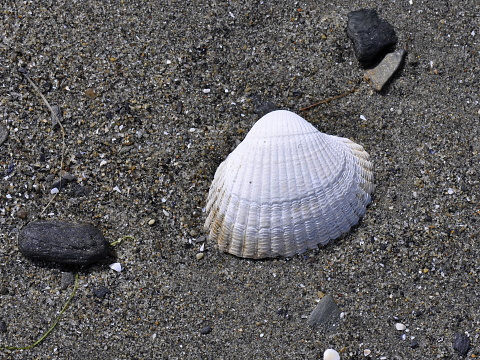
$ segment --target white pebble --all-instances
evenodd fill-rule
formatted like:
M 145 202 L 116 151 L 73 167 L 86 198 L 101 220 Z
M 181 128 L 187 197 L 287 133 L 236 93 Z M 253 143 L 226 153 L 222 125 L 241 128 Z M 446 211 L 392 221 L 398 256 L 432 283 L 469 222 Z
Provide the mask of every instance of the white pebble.
M 395 326 L 396 330 L 402 331 L 406 329 L 406 326 L 404 324 L 400 323 L 396 323 Z
M 366 120 L 366 117 L 364 115 L 360 115 L 360 119 L 364 121 Z
M 369 356 L 371 354 L 371 350 L 369 349 L 364 349 L 363 354 L 364 352 L 364 356 Z
M 324 360 L 340 360 L 340 356 L 338 352 L 332 349 L 326 349 L 324 353 Z
M 209 89 L 203 89 L 203 93 L 207 94 L 210 93 L 211 90 Z
M 51 189 L 51 194 L 55 194 L 59 193 L 59 189 L 55 187 L 56 188 Z
M 199 260 L 200 260 L 204 257 L 204 253 L 197 253 L 196 255 L 196 259 Z
M 114 263 L 108 266 L 110 267 L 110 268 L 115 271 L 120 272 L 121 272 L 123 268 L 122 267 L 120 263 Z

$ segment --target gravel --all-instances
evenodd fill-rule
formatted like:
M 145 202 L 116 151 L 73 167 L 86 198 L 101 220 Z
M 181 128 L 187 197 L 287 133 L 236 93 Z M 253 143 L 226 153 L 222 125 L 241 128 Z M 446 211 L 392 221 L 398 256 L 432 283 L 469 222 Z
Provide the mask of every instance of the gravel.
M 78 269 L 80 287 L 56 328 L 41 344 L 30 350 L 0 350 L 3 359 L 208 359 L 321 358 L 326 348 L 337 349 L 343 359 L 361 359 L 368 348 L 371 359 L 463 359 L 454 347 L 455 334 L 466 334 L 470 343 L 466 356 L 480 356 L 479 222 L 480 218 L 479 33 L 477 0 L 446 4 L 433 1 L 362 2 L 362 7 L 373 8 L 393 26 L 398 37 L 397 47 L 409 51 L 405 65 L 379 94 L 361 79 L 363 74 L 346 33 L 347 13 L 358 9 L 357 1 L 343 0 L 321 4 L 317 2 L 240 2 L 68 1 L 7 1 L 1 10 L 0 73 L 0 124 L 8 129 L 8 138 L 0 149 L 0 315 L 7 332 L 0 332 L 0 346 L 26 346 L 37 340 L 55 320 L 74 287 L 64 280 L 70 269 L 31 262 L 20 254 L 16 238 L 28 221 L 51 220 L 93 223 L 110 242 L 123 238 L 115 247 L 116 260 Z M 355 92 L 300 113 L 323 132 L 350 138 L 366 147 L 375 165 L 376 193 L 362 221 L 348 234 L 325 247 L 286 259 L 256 261 L 241 259 L 218 252 L 203 230 L 205 198 L 216 168 L 264 112 L 276 108 L 294 111 L 358 87 Z M 319 300 L 317 293 L 331 294 L 344 315 L 335 331 L 307 326 L 307 319 Z M 62 127 L 53 126 L 51 113 L 25 77 L 31 78 L 50 104 L 62 110 Z M 51 185 L 68 173 L 76 178 L 51 195 Z M 107 265 L 119 261 L 124 271 L 115 273 Z M 95 296 L 99 289 L 109 289 L 104 297 Z M 395 330 L 396 323 L 406 324 L 404 332 Z

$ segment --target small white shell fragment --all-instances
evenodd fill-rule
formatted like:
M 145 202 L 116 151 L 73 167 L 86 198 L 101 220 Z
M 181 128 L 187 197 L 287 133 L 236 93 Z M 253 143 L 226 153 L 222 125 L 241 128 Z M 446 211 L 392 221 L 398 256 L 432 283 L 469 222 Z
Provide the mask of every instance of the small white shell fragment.
M 404 324 L 400 323 L 396 323 L 395 326 L 396 330 L 402 331 L 406 329 L 406 326 Z
M 372 165 L 364 148 L 348 139 L 322 133 L 301 117 L 289 111 L 277 110 L 266 115 L 256 122 L 245 138 L 217 169 L 207 198 L 205 227 L 209 232 L 209 238 L 217 241 L 220 250 L 245 258 L 288 257 L 325 244 L 347 232 L 365 212 L 374 191 Z
M 59 193 L 59 189 L 55 187 L 56 188 L 52 188 L 50 192 L 51 194 L 55 194 Z
M 329 349 L 325 350 L 323 359 L 326 360 L 340 360 L 340 356 L 338 352 L 332 349 Z
M 363 353 L 365 357 L 366 356 L 369 356 L 371 354 L 371 350 L 369 349 L 364 349 Z
M 205 248 L 205 244 L 203 243 L 200 247 L 199 251 L 202 252 L 203 252 Z
M 123 269 L 120 263 L 112 263 L 114 264 L 110 264 L 109 267 L 113 270 L 119 272 L 121 272 Z

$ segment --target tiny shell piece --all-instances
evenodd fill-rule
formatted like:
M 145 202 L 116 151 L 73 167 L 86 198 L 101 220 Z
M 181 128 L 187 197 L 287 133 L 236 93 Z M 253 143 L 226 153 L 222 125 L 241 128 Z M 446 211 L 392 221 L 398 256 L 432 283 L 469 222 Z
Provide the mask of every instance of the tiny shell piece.
M 110 267 L 110 268 L 115 271 L 120 272 L 123 270 L 123 269 L 120 263 L 114 263 L 108 266 Z
M 324 360 L 340 360 L 340 356 L 338 352 L 332 349 L 326 349 L 324 353 Z
M 209 239 L 216 239 L 220 250 L 245 258 L 285 257 L 294 255 L 327 243 L 347 232 L 365 212 L 374 189 L 372 166 L 363 147 L 347 139 L 321 133 L 313 125 L 294 113 L 282 109 L 265 115 L 255 124 L 245 138 L 217 169 L 208 195 L 206 207 L 207 217 L 205 227 L 209 232 Z

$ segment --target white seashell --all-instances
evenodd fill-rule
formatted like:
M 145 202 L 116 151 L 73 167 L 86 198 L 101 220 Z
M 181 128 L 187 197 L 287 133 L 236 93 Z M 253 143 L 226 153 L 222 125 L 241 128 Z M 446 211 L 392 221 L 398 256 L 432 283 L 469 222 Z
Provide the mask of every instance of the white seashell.
M 332 349 L 329 349 L 325 350 L 323 359 L 326 360 L 340 360 L 340 356 L 338 352 Z
M 318 246 L 338 237 L 349 230 L 365 212 L 374 189 L 372 167 L 364 148 L 347 139 L 321 133 L 315 127 L 299 116 L 289 111 L 279 110 L 265 115 L 255 124 L 245 138 L 217 169 L 208 195 L 206 209 L 207 217 L 205 225 L 211 239 L 216 239 L 220 249 L 240 257 L 255 258 L 290 256 Z

